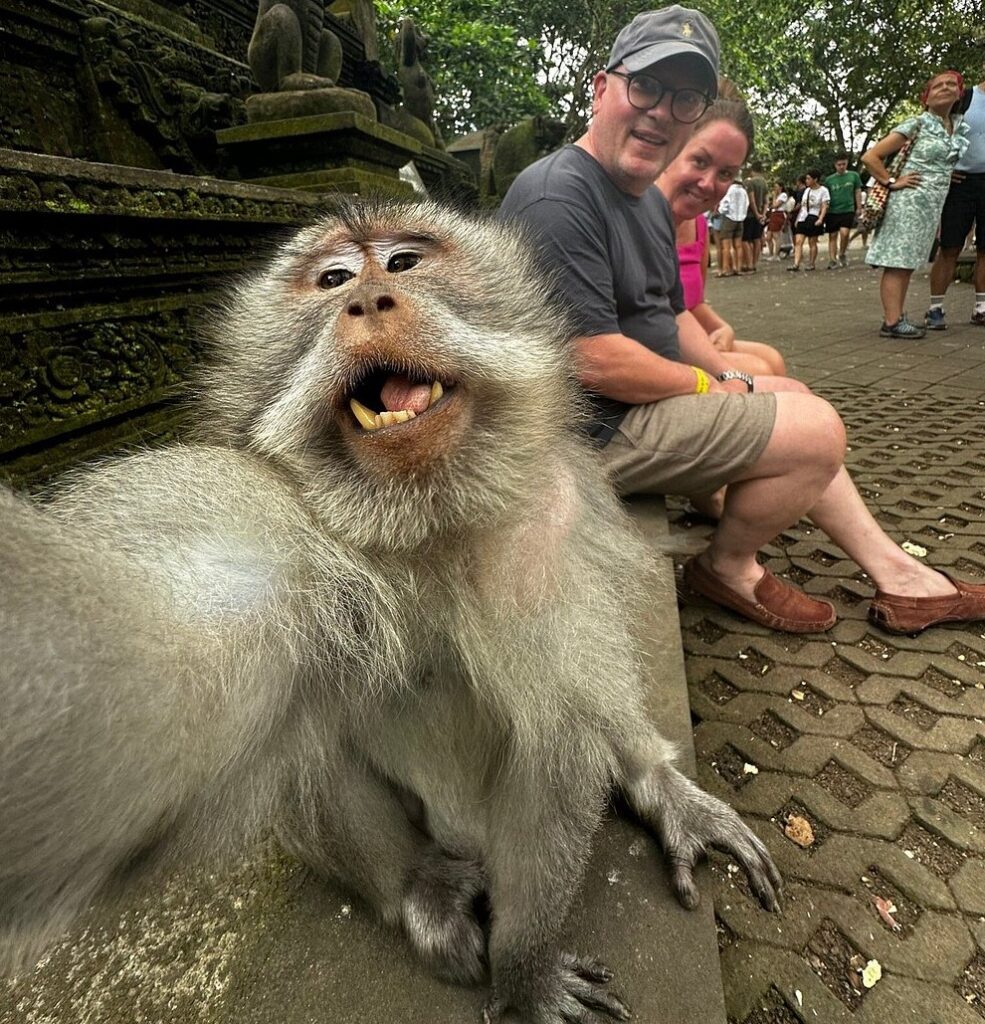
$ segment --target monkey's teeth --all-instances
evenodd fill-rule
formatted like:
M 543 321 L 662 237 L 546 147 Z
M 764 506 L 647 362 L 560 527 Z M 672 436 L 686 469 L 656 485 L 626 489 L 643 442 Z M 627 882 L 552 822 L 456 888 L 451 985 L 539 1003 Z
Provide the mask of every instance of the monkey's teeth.
M 354 399 L 350 399 L 350 406 L 362 426 L 368 431 L 374 431 L 383 427 L 406 422 L 416 417 L 417 413 L 412 410 L 403 410 L 387 411 L 377 414 L 373 413 Z
M 388 411 L 380 413 L 375 413 L 354 398 L 350 398 L 350 408 L 360 425 L 367 431 L 371 431 L 398 423 L 404 423 L 416 417 L 418 413 L 412 409 Z M 428 408 L 436 403 L 443 395 L 443 388 L 439 381 L 434 381 L 431 388 L 428 404 Z
M 360 424 L 364 429 L 371 430 L 376 428 L 375 415 L 372 411 L 354 399 L 350 399 L 350 406 L 351 410 Z

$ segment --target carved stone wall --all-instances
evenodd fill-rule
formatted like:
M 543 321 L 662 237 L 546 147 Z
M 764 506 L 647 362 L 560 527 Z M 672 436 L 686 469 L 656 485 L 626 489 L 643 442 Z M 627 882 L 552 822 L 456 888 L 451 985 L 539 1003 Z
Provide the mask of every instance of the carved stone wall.
M 0 0 L 0 144 L 14 149 L 189 173 L 221 173 L 215 154 L 214 131 L 244 121 L 243 99 L 251 89 L 250 72 L 241 57 L 226 56 L 208 47 L 206 38 L 193 31 L 190 39 L 169 28 L 97 0 Z M 173 28 L 192 26 L 175 18 Z M 148 11 L 158 6 L 147 3 Z
M 0 475 L 25 482 L 39 480 L 70 462 L 124 443 L 168 434 L 175 426 L 175 402 L 200 355 L 198 325 L 228 279 L 267 256 L 266 240 L 307 220 L 324 199 L 292 188 L 289 174 L 276 189 L 217 179 L 248 178 L 216 140 L 245 122 L 245 98 L 256 89 L 245 58 L 256 15 L 257 0 L 0 0 L 0 361 Z M 378 109 L 399 101 L 397 81 L 366 57 L 362 41 L 350 25 L 325 14 L 344 51 L 340 84 L 369 93 Z M 471 195 L 457 162 L 436 151 L 421 153 L 420 175 L 435 191 Z M 370 163 L 380 155 L 365 144 L 351 159 Z M 294 149 L 286 148 L 283 173 L 290 172 Z
M 0 474 L 21 481 L 40 479 L 84 454 L 172 428 L 178 409 L 176 402 L 200 357 L 203 319 L 230 279 L 266 257 L 276 237 L 311 219 L 321 207 L 318 198 L 291 191 L 0 150 Z

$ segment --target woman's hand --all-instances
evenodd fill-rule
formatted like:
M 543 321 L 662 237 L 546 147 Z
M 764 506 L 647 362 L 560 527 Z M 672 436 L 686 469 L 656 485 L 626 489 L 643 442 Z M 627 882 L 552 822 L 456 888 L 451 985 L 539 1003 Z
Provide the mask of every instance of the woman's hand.
M 921 174 L 914 172 L 912 173 L 905 173 L 898 177 L 895 183 L 889 191 L 897 191 L 904 188 L 917 188 L 921 181 Z

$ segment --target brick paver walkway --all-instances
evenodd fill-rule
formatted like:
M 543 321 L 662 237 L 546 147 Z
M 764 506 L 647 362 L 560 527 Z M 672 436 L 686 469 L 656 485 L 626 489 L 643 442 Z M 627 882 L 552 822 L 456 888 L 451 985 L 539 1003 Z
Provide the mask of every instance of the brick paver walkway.
M 866 623 L 868 580 L 822 533 L 803 521 L 763 551 L 770 568 L 835 601 L 841 618 L 830 634 L 808 639 L 767 632 L 693 597 L 681 611 L 700 780 L 739 809 L 769 845 L 786 880 L 785 909 L 777 917 L 758 911 L 738 875 L 715 863 L 717 916 L 729 1020 L 743 1024 L 794 1024 L 799 1021 L 946 1024 L 982 1024 L 985 1009 L 985 629 L 936 628 L 917 638 L 891 637 Z M 970 285 L 953 285 L 948 295 L 949 330 L 911 344 L 879 338 L 878 275 L 856 259 L 848 270 L 787 274 L 784 263 L 766 264 L 757 275 L 711 282 L 709 297 L 743 336 L 772 342 L 783 350 L 791 371 L 836 405 L 849 427 L 849 468 L 893 537 L 925 547 L 928 561 L 974 579 L 985 578 L 985 330 L 967 323 L 973 298 Z M 802 847 L 784 835 L 791 816 L 809 821 L 814 841 Z M 923 271 L 912 282 L 910 309 L 914 318 L 924 311 L 929 288 Z M 703 530 L 671 503 L 673 530 Z M 866 988 L 860 970 L 877 960 L 882 978 Z

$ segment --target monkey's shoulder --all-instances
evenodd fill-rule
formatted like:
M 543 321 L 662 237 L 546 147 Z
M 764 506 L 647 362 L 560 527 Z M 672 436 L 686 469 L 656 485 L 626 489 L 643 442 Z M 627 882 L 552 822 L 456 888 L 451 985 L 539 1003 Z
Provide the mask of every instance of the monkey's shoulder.
M 306 572 L 305 538 L 313 532 L 309 518 L 289 478 L 281 474 L 270 463 L 240 451 L 202 445 L 177 445 L 111 459 L 68 476 L 53 487 L 43 508 L 53 518 L 83 532 L 95 552 L 102 548 L 127 561 L 133 573 L 155 581 L 187 616 L 239 614 L 267 607 L 297 589 Z

